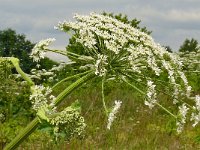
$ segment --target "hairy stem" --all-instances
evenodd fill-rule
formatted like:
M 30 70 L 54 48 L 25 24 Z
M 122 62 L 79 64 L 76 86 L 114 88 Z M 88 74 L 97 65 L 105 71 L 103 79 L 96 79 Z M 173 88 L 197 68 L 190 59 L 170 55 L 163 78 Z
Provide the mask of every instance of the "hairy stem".
M 27 81 L 30 86 L 34 85 L 34 82 L 26 75 L 27 74 L 23 72 L 19 65 L 19 59 L 12 57 L 9 58 L 9 59 L 12 63 L 16 69 L 17 71 L 22 77 L 25 81 Z

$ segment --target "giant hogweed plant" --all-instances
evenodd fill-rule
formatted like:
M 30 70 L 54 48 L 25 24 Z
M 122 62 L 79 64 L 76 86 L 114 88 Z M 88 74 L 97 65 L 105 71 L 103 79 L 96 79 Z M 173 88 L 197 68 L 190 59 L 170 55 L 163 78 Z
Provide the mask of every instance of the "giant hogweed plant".
M 31 56 L 35 62 L 39 62 L 48 51 L 57 53 L 68 56 L 79 65 L 80 70 L 84 68 L 85 72 L 80 73 L 70 77 L 67 77 L 59 82 L 51 88 L 40 85 L 35 85 L 33 81 L 20 69 L 18 61 L 16 58 L 5 58 L 11 61 L 16 68 L 19 74 L 27 81 L 31 88 L 31 92 L 30 99 L 33 104 L 33 108 L 37 113 L 37 117 L 12 141 L 4 149 L 12 149 L 19 145 L 19 144 L 35 130 L 40 123 L 46 123 L 53 127 L 53 131 L 55 135 L 64 134 L 69 139 L 74 136 L 78 136 L 82 134 L 85 127 L 84 119 L 80 114 L 80 108 L 76 102 L 59 112 L 56 106 L 68 95 L 74 90 L 89 80 L 96 78 L 101 79 L 102 91 L 102 106 L 105 110 L 108 119 L 107 128 L 110 129 L 118 111 L 123 102 L 115 99 L 114 103 L 115 105 L 111 108 L 108 107 L 105 100 L 104 91 L 104 85 L 111 80 L 117 80 L 125 83 L 143 95 L 145 104 L 151 109 L 155 107 L 159 107 L 165 111 L 176 120 L 177 130 L 179 134 L 182 130 L 187 120 L 191 120 L 194 126 L 200 121 L 200 96 L 191 97 L 191 86 L 189 86 L 185 75 L 182 71 L 182 65 L 183 65 L 178 56 L 167 52 L 163 47 L 156 43 L 154 41 L 151 36 L 129 25 L 108 16 L 92 13 L 88 16 L 76 15 L 74 17 L 76 21 L 72 22 L 68 21 L 60 22 L 55 28 L 64 32 L 69 33 L 77 41 L 75 42 L 82 46 L 83 55 L 79 55 L 78 53 L 54 49 L 47 47 L 56 39 L 48 39 L 40 41 L 33 49 Z M 162 93 L 171 95 L 171 104 L 178 108 L 176 113 L 172 113 L 169 108 L 162 103 L 162 99 L 158 99 L 158 94 Z M 52 90 L 67 80 L 78 77 L 78 79 L 56 96 L 51 94 Z M 165 81 L 161 80 L 165 77 Z

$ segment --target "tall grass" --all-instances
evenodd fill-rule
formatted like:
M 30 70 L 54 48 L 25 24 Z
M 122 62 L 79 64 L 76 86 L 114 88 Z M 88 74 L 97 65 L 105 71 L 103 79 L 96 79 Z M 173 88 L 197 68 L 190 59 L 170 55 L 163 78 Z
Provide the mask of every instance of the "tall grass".
M 123 84 L 111 84 L 106 87 L 106 95 L 105 99 L 108 106 L 112 106 L 113 100 L 123 100 L 122 107 L 117 115 L 117 118 L 114 122 L 110 130 L 106 129 L 107 117 L 101 112 L 104 112 L 102 105 L 100 85 L 96 84 L 86 85 L 76 91 L 65 100 L 62 104 L 63 107 L 78 99 L 82 105 L 82 113 L 85 118 L 87 125 L 85 138 L 80 140 L 74 139 L 69 143 L 63 139 L 63 140 L 56 142 L 52 140 L 51 136 L 39 130 L 37 132 L 30 136 L 29 140 L 22 144 L 18 149 L 34 149 L 41 150 L 45 149 L 52 150 L 60 150 L 71 149 L 75 150 L 90 149 L 137 149 L 141 150 L 146 149 L 170 149 L 168 150 L 184 149 L 191 150 L 200 148 L 200 143 L 197 139 L 200 134 L 200 128 L 192 128 L 189 126 L 180 134 L 176 134 L 175 120 L 159 108 L 151 110 L 145 106 L 143 100 L 138 93 Z M 165 95 L 159 95 L 164 103 L 169 103 L 169 97 Z M 172 111 L 177 108 L 171 108 Z

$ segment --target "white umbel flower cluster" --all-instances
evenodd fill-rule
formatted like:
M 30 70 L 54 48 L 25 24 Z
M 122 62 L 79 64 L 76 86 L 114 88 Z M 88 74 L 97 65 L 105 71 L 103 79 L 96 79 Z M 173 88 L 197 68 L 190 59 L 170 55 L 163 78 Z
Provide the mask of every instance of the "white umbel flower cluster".
M 108 119 L 107 129 L 111 130 L 110 129 L 110 128 L 113 122 L 116 117 L 116 115 L 121 106 L 122 101 L 115 101 L 115 104 L 113 108 L 109 114 Z
M 33 61 L 37 62 L 41 61 L 39 60 L 44 58 L 46 53 L 45 52 L 45 51 L 52 42 L 56 40 L 53 38 L 48 38 L 50 39 L 43 40 L 36 44 L 32 50 L 30 57 L 33 58 Z
M 186 95 L 189 95 L 190 88 L 187 83 L 187 79 L 183 76 L 185 75 L 180 71 L 182 64 L 178 56 L 173 55 L 166 51 L 163 47 L 153 41 L 152 37 L 141 31 L 136 29 L 131 26 L 111 17 L 97 14 L 92 12 L 89 16 L 77 15 L 73 16 L 76 20 L 75 22 L 65 21 L 58 24 L 56 28 L 66 32 L 70 30 L 75 32 L 76 43 L 77 42 L 83 45 L 85 53 L 94 59 L 93 66 L 96 71 L 96 75 L 101 76 L 108 74 L 112 71 L 117 72 L 120 70 L 120 72 L 129 72 L 137 75 L 138 74 L 143 77 L 142 73 L 146 74 L 146 70 L 148 70 L 159 77 L 162 72 L 168 72 L 169 83 L 174 90 L 173 94 L 174 98 L 174 103 L 176 103 L 179 95 L 182 89 L 186 89 L 183 91 L 188 91 Z M 178 77 L 182 79 L 185 84 L 183 85 L 179 85 Z M 138 79 L 144 80 L 142 77 Z
M 183 129 L 184 125 L 186 122 L 186 116 L 189 109 L 189 107 L 188 109 L 184 103 L 183 102 L 182 106 L 179 106 L 179 114 L 180 118 L 177 119 L 180 119 L 176 122 L 177 128 L 177 133 L 181 133 Z
M 42 85 L 34 85 L 36 86 L 32 86 L 31 89 L 32 94 L 31 94 L 29 98 L 31 101 L 33 105 L 34 106 L 32 106 L 34 110 L 38 111 L 41 107 L 47 105 L 48 101 L 48 97 L 52 102 L 56 99 L 55 98 L 53 95 L 50 95 L 52 91 L 50 87 L 45 87 Z
M 157 100 L 156 101 L 157 95 L 157 94 L 155 89 L 156 85 L 154 85 L 152 81 L 148 81 L 147 84 L 147 96 L 145 97 L 147 97 L 145 101 L 145 105 L 149 106 L 149 107 L 151 110 L 154 106 Z
M 80 114 L 80 112 L 73 108 L 69 106 L 62 111 L 58 113 L 56 117 L 50 119 L 49 123 L 54 126 L 54 134 L 57 136 L 63 136 L 62 134 L 64 133 L 67 140 L 69 140 L 73 137 L 82 138 L 80 137 L 84 136 L 83 132 L 84 132 L 86 125 L 84 121 L 84 119 Z
M 193 106 L 193 110 L 194 108 L 195 112 L 193 112 L 191 117 L 191 121 L 194 121 L 193 126 L 193 127 L 197 125 L 199 123 L 200 119 L 200 95 L 196 95 L 195 98 L 195 106 Z
M 70 139 L 74 137 L 77 138 L 81 138 L 84 136 L 84 132 L 86 125 L 83 118 L 80 113 L 80 107 L 78 101 L 76 101 L 71 105 L 67 107 L 63 109 L 65 110 L 60 111 L 55 107 L 55 103 L 45 104 L 42 105 L 37 111 L 37 116 L 39 117 L 40 121 L 41 122 L 45 122 L 45 124 L 49 126 L 51 134 L 52 133 L 53 133 L 56 140 L 61 137 L 64 138 L 69 141 Z M 50 96 L 50 100 L 51 98 L 53 96 Z
M 43 69 L 35 69 L 35 68 L 31 70 L 29 77 L 35 81 L 39 80 L 41 83 L 41 81 L 46 82 L 46 81 L 51 82 L 55 80 L 58 80 L 57 77 L 58 72 L 62 70 L 64 70 L 64 68 L 65 68 L 67 64 L 65 63 L 60 63 L 59 65 L 55 65 L 50 69 L 49 70 Z
M 42 69 L 40 70 L 34 69 L 31 70 L 31 75 L 28 75 L 31 77 L 29 78 L 36 79 L 40 80 L 46 77 L 49 78 L 53 77 L 55 75 L 54 72 L 52 72 L 48 70 Z

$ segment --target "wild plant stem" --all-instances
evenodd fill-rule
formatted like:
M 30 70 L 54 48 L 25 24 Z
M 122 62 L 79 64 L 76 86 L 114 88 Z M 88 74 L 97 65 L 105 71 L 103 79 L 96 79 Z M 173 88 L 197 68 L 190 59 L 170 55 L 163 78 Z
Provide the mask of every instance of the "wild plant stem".
M 156 102 L 155 104 L 162 108 L 164 110 L 173 117 L 177 119 L 177 118 L 178 117 L 173 114 L 168 110 L 160 104 Z
M 18 147 L 20 143 L 21 143 L 35 130 L 39 124 L 40 123 L 38 117 L 35 118 L 35 119 L 28 124 L 26 128 L 24 128 L 24 130 L 17 135 L 19 136 L 17 136 L 7 145 L 6 146 L 4 149 L 5 150 L 13 150 Z
M 17 71 L 22 77 L 26 82 L 27 80 L 27 83 L 31 86 L 35 85 L 34 84 L 34 82 L 26 75 L 27 74 L 23 72 L 19 65 L 19 59 L 12 57 L 9 58 L 9 59 L 12 63 L 16 69 Z
M 106 106 L 105 101 L 104 88 L 105 77 L 103 77 L 102 80 L 102 98 L 103 106 L 107 116 L 108 116 L 108 110 Z
M 139 92 L 144 95 L 146 95 L 145 92 L 144 92 L 136 87 L 136 86 L 133 85 L 124 79 L 122 79 L 123 81 L 132 87 Z M 173 114 L 168 110 L 160 104 L 156 102 L 155 104 L 157 105 L 169 114 L 175 118 L 176 118 L 178 117 Z
M 86 74 L 93 71 L 90 71 L 92 70 L 81 73 L 71 76 L 68 77 L 63 79 L 57 83 L 52 87 L 52 91 L 53 90 L 56 88 L 64 82 L 68 81 L 69 80 L 73 79 Z

